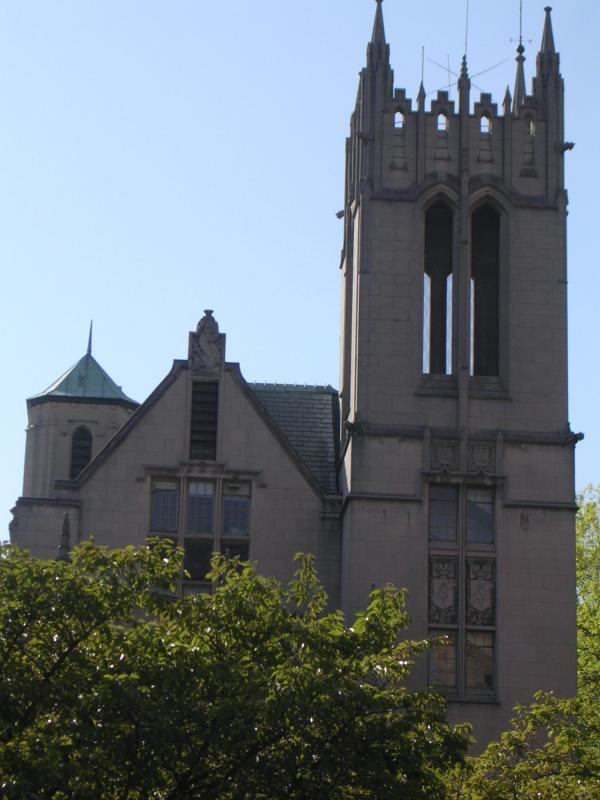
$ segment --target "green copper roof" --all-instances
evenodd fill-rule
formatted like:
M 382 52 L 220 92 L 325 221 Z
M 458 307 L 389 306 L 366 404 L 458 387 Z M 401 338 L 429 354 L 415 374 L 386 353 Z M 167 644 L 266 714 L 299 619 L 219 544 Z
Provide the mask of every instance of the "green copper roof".
M 44 399 L 79 398 L 87 400 L 97 400 L 110 401 L 137 406 L 138 403 L 125 395 L 122 390 L 110 377 L 88 351 L 83 357 L 44 391 L 29 400 L 35 402 Z

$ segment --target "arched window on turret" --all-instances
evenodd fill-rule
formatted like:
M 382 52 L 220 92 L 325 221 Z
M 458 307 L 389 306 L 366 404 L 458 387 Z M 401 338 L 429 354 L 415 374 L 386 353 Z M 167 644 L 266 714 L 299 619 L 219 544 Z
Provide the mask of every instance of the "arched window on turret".
M 77 477 L 91 459 L 92 447 L 92 435 L 86 427 L 80 426 L 73 432 L 71 446 L 71 459 L 70 478 L 73 479 Z
M 487 204 L 475 210 L 472 216 L 471 287 L 471 374 L 485 376 L 497 376 L 499 372 L 499 283 L 500 261 L 500 215 L 491 205 Z
M 404 115 L 401 110 L 397 110 L 394 115 L 394 125 L 395 129 L 400 129 L 404 128 Z
M 438 133 L 444 133 L 448 132 L 449 126 L 449 120 L 447 115 L 443 112 L 438 114 L 437 119 L 437 127 Z
M 480 133 L 483 135 L 487 135 L 491 134 L 492 128 L 492 122 L 490 118 L 487 114 L 483 114 L 480 119 Z
M 453 290 L 452 270 L 453 264 L 453 212 L 443 201 L 438 201 L 427 210 L 425 218 L 425 243 L 423 320 L 423 373 L 452 374 L 453 326 L 452 300 Z

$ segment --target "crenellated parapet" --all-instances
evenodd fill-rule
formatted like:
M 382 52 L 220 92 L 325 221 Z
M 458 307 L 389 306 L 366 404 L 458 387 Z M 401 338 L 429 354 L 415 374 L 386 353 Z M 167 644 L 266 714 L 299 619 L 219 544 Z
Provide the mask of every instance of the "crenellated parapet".
M 542 44 L 536 60 L 536 74 L 529 94 L 526 87 L 524 46 L 519 42 L 514 96 L 507 90 L 502 104 L 497 103 L 489 93 L 482 92 L 477 100 L 472 98 L 466 60 L 464 58 L 458 83 L 458 103 L 451 99 L 447 91 L 440 91 L 430 97 L 421 85 L 415 108 L 405 89 L 393 87 L 393 73 L 389 61 L 389 46 L 385 41 L 381 8 L 378 4 L 372 42 L 368 46 L 366 67 L 361 71 L 359 90 L 347 147 L 347 176 L 346 203 L 349 210 L 364 197 L 382 192 L 412 199 L 434 183 L 453 184 L 460 180 L 463 186 L 478 188 L 487 183 L 500 188 L 515 198 L 554 206 L 562 201 L 564 186 L 563 156 L 565 149 L 563 115 L 563 82 L 559 70 L 559 56 L 555 49 L 550 11 L 547 7 Z

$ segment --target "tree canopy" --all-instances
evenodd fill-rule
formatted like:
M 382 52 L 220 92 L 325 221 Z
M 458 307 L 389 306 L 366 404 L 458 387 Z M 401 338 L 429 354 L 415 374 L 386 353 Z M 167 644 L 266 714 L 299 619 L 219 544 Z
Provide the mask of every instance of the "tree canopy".
M 39 561 L 8 545 L 0 552 L 0 785 L 3 798 L 126 800 L 321 798 L 444 798 L 443 773 L 462 760 L 468 740 L 465 730 L 447 724 L 443 699 L 433 693 L 409 691 L 404 685 L 413 659 L 427 645 L 398 639 L 407 622 L 403 593 L 389 585 L 372 593 L 368 607 L 347 627 L 340 613 L 326 611 L 326 597 L 309 557 L 303 557 L 289 587 L 258 575 L 252 565 L 215 556 L 210 577 L 216 588 L 211 594 L 177 597 L 173 592 L 181 565 L 181 553 L 157 542 L 153 546 L 110 551 L 85 542 L 73 551 L 71 563 Z

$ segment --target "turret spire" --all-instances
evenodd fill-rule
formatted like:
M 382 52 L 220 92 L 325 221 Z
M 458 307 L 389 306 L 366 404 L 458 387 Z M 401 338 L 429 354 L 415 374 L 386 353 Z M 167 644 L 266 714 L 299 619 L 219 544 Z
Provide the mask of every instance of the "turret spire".
M 87 354 L 90 355 L 92 354 L 92 346 L 93 324 L 93 320 L 91 320 L 90 323 L 89 335 L 88 339 Z
M 373 44 L 386 44 L 385 32 L 382 5 L 383 0 L 376 0 L 377 6 L 375 17 L 372 37 L 371 42 Z
M 546 13 L 541 48 L 541 54 L 546 55 L 553 55 L 556 53 L 554 39 L 551 15 L 552 8 L 548 6 L 544 8 Z

